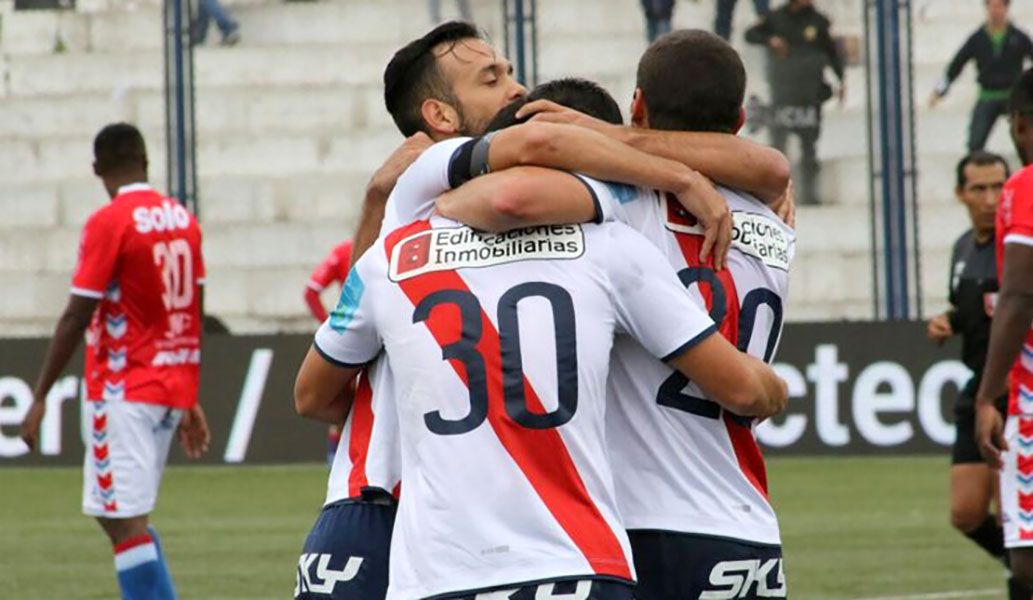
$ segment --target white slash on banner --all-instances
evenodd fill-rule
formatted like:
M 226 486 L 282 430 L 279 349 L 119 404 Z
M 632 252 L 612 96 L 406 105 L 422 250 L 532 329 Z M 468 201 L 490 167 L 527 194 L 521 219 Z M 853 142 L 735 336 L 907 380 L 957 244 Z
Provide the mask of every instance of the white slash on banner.
M 239 463 L 244 460 L 251 437 L 271 363 L 273 358 L 273 350 L 266 348 L 259 348 L 253 352 L 244 383 L 224 455 L 224 462 L 229 463 Z

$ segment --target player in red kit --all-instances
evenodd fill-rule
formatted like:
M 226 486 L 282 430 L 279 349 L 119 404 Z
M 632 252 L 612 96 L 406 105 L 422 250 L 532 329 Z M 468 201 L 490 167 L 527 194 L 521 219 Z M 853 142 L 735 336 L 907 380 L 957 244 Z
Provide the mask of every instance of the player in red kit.
M 350 240 L 335 246 L 324 260 L 312 273 L 306 284 L 304 298 L 312 316 L 320 323 L 326 320 L 329 315 L 324 306 L 320 297 L 326 288 L 334 284 L 341 286 L 346 279 L 351 259 L 351 252 L 352 244 Z
M 58 322 L 34 391 L 35 400 L 22 425 L 22 438 L 32 448 L 36 447 L 47 394 L 86 333 L 84 422 L 90 426 L 84 463 L 83 513 L 95 517 L 113 544 L 117 576 L 123 599 L 163 600 L 177 597 L 156 534 L 147 519 L 153 509 L 172 437 L 177 435 L 187 455 L 198 459 L 207 449 L 210 437 L 204 415 L 197 402 L 200 365 L 201 295 L 205 272 L 201 252 L 201 232 L 196 220 L 177 202 L 158 193 L 147 184 L 147 161 L 144 139 L 133 125 L 121 123 L 104 127 L 94 139 L 94 170 L 113 201 L 92 214 L 84 227 L 68 305 Z
M 1012 90 L 1009 105 L 1012 138 L 1025 167 L 1010 178 L 1005 185 L 997 213 L 995 232 L 1000 289 L 994 308 L 986 365 L 976 400 L 976 435 L 980 451 L 993 468 L 1000 468 L 1000 503 L 1004 532 L 1004 544 L 1009 553 L 1010 565 L 1014 578 L 1028 587 L 1033 587 L 1033 327 L 1033 170 L 1030 166 L 1033 161 L 1033 68 L 1023 74 Z M 994 406 L 994 399 L 1007 392 L 1009 396 L 1007 426 Z

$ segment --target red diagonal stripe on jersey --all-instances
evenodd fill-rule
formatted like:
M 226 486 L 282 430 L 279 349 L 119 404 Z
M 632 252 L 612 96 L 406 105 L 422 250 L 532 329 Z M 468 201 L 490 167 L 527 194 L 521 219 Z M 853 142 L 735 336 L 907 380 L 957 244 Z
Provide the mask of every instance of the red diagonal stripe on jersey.
M 751 429 L 733 420 L 730 413 L 723 411 L 723 420 L 734 450 L 738 463 L 743 474 L 747 480 L 768 500 L 766 468 L 763 456 Z
M 555 519 L 582 553 L 597 574 L 631 579 L 629 564 L 618 539 L 590 496 L 557 429 L 533 429 L 522 427 L 511 419 L 505 411 L 502 381 L 500 338 L 494 324 L 482 310 L 481 314 L 483 334 L 477 348 L 485 361 L 489 401 L 488 420 L 500 441 Z M 399 286 L 415 306 L 433 292 L 448 289 L 470 291 L 463 279 L 454 270 L 429 273 L 399 282 Z M 425 323 L 437 342 L 445 346 L 461 337 L 461 323 L 454 317 L 455 311 L 433 311 Z M 419 221 L 388 235 L 385 245 L 389 258 L 395 244 L 406 236 L 430 229 L 428 221 Z M 541 414 L 548 412 L 525 377 L 526 402 L 529 410 Z M 451 365 L 464 383 L 468 385 L 466 370 L 457 362 L 449 360 Z
M 108 446 L 106 443 L 100 445 L 94 446 L 93 451 L 96 460 L 103 460 L 107 458 L 109 453 Z
M 724 411 L 723 418 L 738 464 L 743 475 L 756 490 L 767 500 L 768 494 L 766 468 L 763 456 L 751 429 L 735 422 L 728 413 Z M 719 325 L 720 334 L 733 345 L 737 345 L 740 305 L 736 285 L 730 271 L 726 268 L 715 273 L 725 289 L 725 318 Z M 704 240 L 702 236 L 677 232 L 673 232 L 684 259 L 689 266 L 714 268 L 712 258 L 704 262 L 699 259 L 700 250 Z M 708 285 L 699 285 L 699 290 L 705 301 L 708 312 L 712 309 L 714 300 L 712 287 Z M 668 219 L 677 219 L 678 215 L 673 213 L 678 205 L 676 199 L 668 197 Z
M 1018 493 L 1019 506 L 1021 510 L 1029 512 L 1033 512 L 1033 494 L 1024 494 L 1026 493 Z
M 1017 460 L 1017 465 L 1019 473 L 1026 475 L 1033 473 L 1033 456 L 1018 455 Z
M 95 431 L 103 431 L 106 427 L 107 419 L 106 415 L 94 415 L 93 420 L 93 427 Z
M 352 467 L 348 480 L 348 497 L 356 497 L 361 495 L 362 488 L 368 486 L 368 480 L 366 472 L 366 465 L 372 433 L 374 417 L 372 409 L 372 391 L 367 370 L 363 370 L 360 374 L 354 398 L 351 415 L 351 426 L 348 449 Z

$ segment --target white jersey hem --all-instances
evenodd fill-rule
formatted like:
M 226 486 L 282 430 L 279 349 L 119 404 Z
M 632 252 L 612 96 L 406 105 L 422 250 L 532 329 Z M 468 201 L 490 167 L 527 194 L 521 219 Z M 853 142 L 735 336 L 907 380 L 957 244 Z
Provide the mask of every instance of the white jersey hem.
M 718 520 L 703 516 L 698 517 L 653 515 L 646 516 L 626 515 L 624 521 L 626 530 L 646 530 L 663 531 L 690 535 L 711 536 L 751 543 L 781 546 L 781 541 L 778 527 L 749 525 Z
M 472 594 L 491 589 L 511 586 L 515 588 L 538 582 L 565 579 L 604 579 L 614 581 L 626 581 L 633 584 L 634 580 L 626 580 L 618 576 L 593 572 L 586 559 L 582 557 L 575 559 L 546 561 L 535 561 L 533 565 L 529 565 L 519 568 L 497 570 L 489 574 L 483 573 L 472 573 L 463 577 L 453 576 L 447 582 L 421 581 L 422 585 L 417 585 L 400 588 L 393 585 L 389 587 L 386 600 L 409 600 L 416 598 L 429 600 L 461 594 Z M 632 569 L 630 559 L 626 567 Z M 483 570 L 488 571 L 487 565 Z

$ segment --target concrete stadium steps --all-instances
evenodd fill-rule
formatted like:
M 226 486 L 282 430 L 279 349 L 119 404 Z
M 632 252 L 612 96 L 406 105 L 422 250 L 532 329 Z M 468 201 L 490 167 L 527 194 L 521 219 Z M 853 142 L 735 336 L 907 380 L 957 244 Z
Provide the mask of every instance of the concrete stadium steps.
M 217 47 L 218 31 L 196 53 L 198 151 L 206 257 L 209 265 L 208 307 L 236 331 L 313 330 L 300 295 L 309 273 L 334 243 L 351 235 L 369 175 L 401 140 L 382 105 L 381 73 L 392 51 L 428 28 L 425 0 L 334 0 L 293 4 L 275 0 L 226 0 L 243 29 L 242 44 L 230 49 Z M 11 12 L 11 0 L 0 0 L 0 215 L 0 279 L 10 291 L 0 307 L 0 324 L 9 334 L 47 333 L 64 303 L 79 229 L 89 213 L 107 200 L 89 171 L 91 138 L 100 126 L 117 118 L 137 122 L 147 135 L 155 184 L 164 188 L 164 99 L 160 0 L 79 0 L 77 13 Z M 872 304 L 864 69 L 850 67 L 846 106 L 827 105 L 820 151 L 823 195 L 832 205 L 799 210 L 799 248 L 787 318 L 801 320 L 872 317 Z M 963 152 L 969 112 L 976 93 L 971 66 L 935 111 L 923 104 L 951 54 L 982 18 L 982 3 L 933 0 L 916 7 L 916 81 L 923 285 L 927 310 L 942 309 L 950 245 L 965 225 L 965 213 L 953 200 L 953 165 Z M 632 0 L 545 0 L 539 2 L 540 80 L 575 74 L 597 80 L 614 93 L 627 117 L 638 57 L 646 46 L 639 3 Z M 742 33 L 755 19 L 749 2 L 738 3 L 734 39 L 748 67 L 749 93 L 767 97 L 763 49 L 743 44 Z M 825 0 L 821 8 L 833 16 L 836 33 L 862 34 L 861 0 Z M 675 26 L 711 28 L 714 3 L 680 1 L 675 12 Z M 501 45 L 501 15 L 497 0 L 474 0 L 476 20 Z M 989 148 L 1011 154 L 1006 130 L 999 124 Z M 1017 2 L 1011 9 L 1019 22 L 1033 23 L 1033 6 Z M 454 14 L 454 3 L 443 0 L 445 15 Z M 53 53 L 59 36 L 65 52 Z

